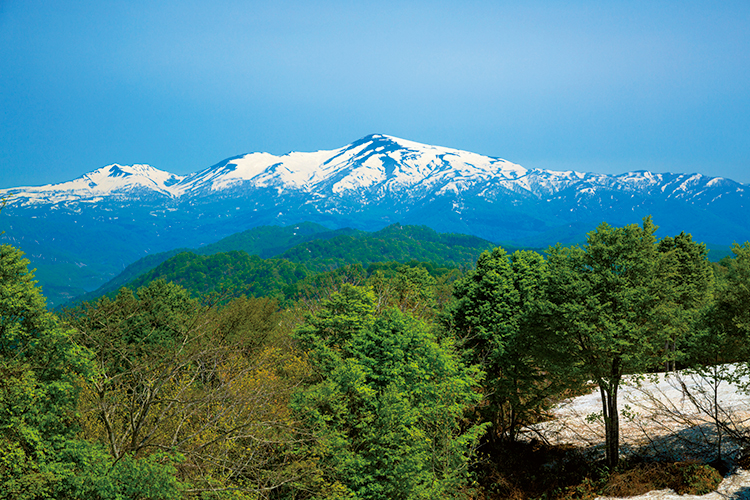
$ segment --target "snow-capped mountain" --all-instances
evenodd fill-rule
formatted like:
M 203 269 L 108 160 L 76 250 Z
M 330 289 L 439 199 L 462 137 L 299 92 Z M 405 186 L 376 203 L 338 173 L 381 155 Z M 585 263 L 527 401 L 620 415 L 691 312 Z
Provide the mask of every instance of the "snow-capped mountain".
M 142 165 L 111 165 L 61 184 L 0 190 L 0 198 L 11 194 L 0 221 L 7 233 L 3 236 L 25 250 L 39 270 L 40 281 L 47 271 L 73 281 L 58 284 L 91 289 L 146 253 L 204 244 L 258 225 L 291 224 L 307 220 L 333 228 L 344 227 L 373 230 L 395 222 L 426 225 L 439 231 L 467 233 L 498 242 L 507 241 L 536 246 L 581 241 L 585 233 L 604 220 L 615 226 L 639 221 L 650 214 L 664 235 L 690 231 L 696 240 L 722 244 L 750 239 L 749 187 L 730 180 L 696 174 L 633 172 L 617 175 L 529 169 L 502 159 L 375 134 L 338 149 L 278 156 L 266 153 L 253 153 L 233 157 L 185 177 Z
M 252 153 L 231 158 L 191 175 L 180 176 L 145 165 L 122 166 L 114 164 L 61 184 L 0 190 L 0 194 L 12 194 L 11 205 L 42 205 L 66 202 L 99 202 L 105 199 L 139 199 L 151 195 L 173 200 L 235 195 L 239 191 L 271 189 L 280 195 L 293 193 L 310 196 L 306 203 L 333 196 L 362 198 L 362 204 L 375 203 L 398 193 L 412 199 L 423 197 L 433 198 L 449 194 L 458 196 L 470 194 L 490 202 L 509 196 L 521 199 L 551 200 L 572 197 L 579 203 L 607 192 L 637 195 L 645 194 L 709 204 L 723 197 L 744 194 L 747 187 L 727 179 L 706 177 L 700 174 L 657 174 L 645 171 L 631 172 L 617 176 L 569 171 L 531 170 L 505 160 L 454 149 L 422 144 L 376 133 L 339 149 L 313 152 L 293 152 L 280 156 L 264 153 Z
M 273 187 L 279 190 L 297 190 L 308 193 L 325 194 L 341 194 L 373 189 L 382 195 L 389 190 L 415 189 L 435 191 L 438 186 L 449 186 L 454 182 L 485 182 L 493 178 L 514 179 L 525 174 L 526 169 L 506 161 L 460 150 L 427 145 L 383 135 L 371 135 L 342 148 L 311 153 L 292 152 L 282 156 L 276 156 L 265 153 L 254 153 L 232 158 L 184 179 L 177 188 L 182 193 L 216 191 L 238 186 L 260 188 Z
M 384 197 L 388 191 L 417 190 L 441 194 L 446 191 L 461 192 L 463 186 L 500 179 L 517 182 L 522 187 L 527 169 L 507 161 L 459 150 L 427 145 L 383 135 L 371 135 L 339 149 L 309 153 L 293 152 L 280 156 L 263 153 L 253 153 L 230 158 L 192 175 L 179 176 L 144 165 L 123 166 L 110 165 L 65 183 L 35 187 L 24 187 L 0 191 L 14 193 L 11 203 L 24 205 L 97 200 L 104 196 L 139 197 L 149 192 L 175 198 L 204 196 L 240 187 L 246 189 L 273 188 L 279 191 L 298 191 L 315 195 L 358 193 L 367 190 Z
M 12 195 L 8 201 L 12 204 L 28 205 L 37 204 L 53 204 L 65 202 L 76 202 L 97 203 L 105 198 L 129 198 L 156 195 L 172 197 L 176 194 L 174 187 L 185 177 L 169 173 L 147 165 L 124 166 L 116 164 L 111 164 L 70 181 L 58 184 L 33 187 L 24 187 L 0 190 L 0 195 Z

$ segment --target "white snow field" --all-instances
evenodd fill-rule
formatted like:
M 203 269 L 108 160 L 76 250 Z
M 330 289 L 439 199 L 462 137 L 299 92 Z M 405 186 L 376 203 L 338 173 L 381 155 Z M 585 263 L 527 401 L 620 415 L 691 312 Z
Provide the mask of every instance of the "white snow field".
M 692 374 L 685 371 L 654 375 L 637 380 L 634 376 L 626 378 L 619 391 L 621 457 L 635 454 L 658 459 L 711 461 L 720 458 L 734 460 L 740 452 L 738 440 L 750 433 L 750 395 L 746 391 L 749 383 L 747 366 L 723 365 L 708 369 L 702 375 Z M 532 429 L 552 444 L 572 444 L 585 447 L 594 456 L 603 456 L 604 426 L 601 420 L 601 399 L 599 391 L 596 387 L 591 393 L 564 401 L 554 409 L 555 419 Z M 750 472 L 736 467 L 723 481 L 717 491 L 703 496 L 679 495 L 670 490 L 653 491 L 631 499 L 700 499 L 707 500 L 730 499 L 750 499 Z M 732 378 L 734 383 L 729 383 L 721 378 Z

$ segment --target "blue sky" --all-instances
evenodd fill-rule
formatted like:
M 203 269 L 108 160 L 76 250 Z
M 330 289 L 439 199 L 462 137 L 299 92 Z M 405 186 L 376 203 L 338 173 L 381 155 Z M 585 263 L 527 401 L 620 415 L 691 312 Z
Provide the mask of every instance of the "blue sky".
M 504 158 L 527 167 L 616 173 L 644 169 L 660 172 L 696 172 L 750 182 L 750 2 L 640 1 L 377 1 L 172 1 L 0 0 L 0 187 L 63 182 L 110 163 L 146 163 L 181 175 L 197 171 L 230 156 L 255 151 L 278 153 L 338 148 L 372 132 Z

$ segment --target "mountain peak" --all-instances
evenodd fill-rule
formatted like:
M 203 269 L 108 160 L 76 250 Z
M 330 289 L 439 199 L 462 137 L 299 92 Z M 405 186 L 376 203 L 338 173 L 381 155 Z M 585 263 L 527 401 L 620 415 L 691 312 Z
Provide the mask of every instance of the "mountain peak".
M 148 253 L 181 247 L 198 247 L 242 230 L 260 225 L 293 224 L 305 219 L 329 227 L 374 230 L 396 223 L 425 226 L 442 232 L 465 233 L 495 241 L 512 241 L 542 248 L 554 242 L 570 243 L 578 241 L 604 219 L 612 225 L 631 224 L 650 214 L 665 234 L 691 233 L 697 241 L 728 243 L 750 239 L 750 188 L 727 179 L 711 178 L 696 174 L 633 172 L 620 175 L 529 169 L 496 157 L 405 140 L 384 134 L 372 134 L 337 149 L 312 152 L 293 152 L 280 156 L 259 152 L 232 157 L 184 178 L 146 165 L 109 165 L 67 182 L 45 186 L 0 190 L 0 198 L 11 195 L 1 221 L 12 225 L 3 237 L 22 246 L 43 275 L 58 277 L 54 285 L 63 289 L 74 282 L 88 287 L 95 273 L 117 274 L 122 266 Z M 74 250 L 86 256 L 73 258 Z
M 72 182 L 82 178 L 102 180 L 105 179 L 116 179 L 108 182 L 116 184 L 136 182 L 135 179 L 140 179 L 145 182 L 153 182 L 157 184 L 168 179 L 179 177 L 168 172 L 160 170 L 146 164 L 138 164 L 128 165 L 112 164 L 85 174 Z
M 126 165 L 112 164 L 82 175 L 74 180 L 61 183 L 38 186 L 24 187 L 2 190 L 3 193 L 13 194 L 8 203 L 25 205 L 39 203 L 56 203 L 72 201 L 97 201 L 109 196 L 131 196 L 137 193 L 149 192 L 170 197 L 175 195 L 173 188 L 183 177 L 143 164 Z
M 130 172 L 127 172 L 123 170 L 121 166 L 117 165 L 112 165 L 110 168 L 110 172 L 108 176 L 108 177 L 112 177 L 127 176 L 134 175 Z
M 531 170 L 502 159 L 461 150 L 419 143 L 375 132 L 338 149 L 312 152 L 291 152 L 281 156 L 258 152 L 232 157 L 188 176 L 178 176 L 144 164 L 126 165 L 112 164 L 65 183 L 3 191 L 14 194 L 11 204 L 44 204 L 72 201 L 95 201 L 109 197 L 138 199 L 150 193 L 171 198 L 195 199 L 223 192 L 222 196 L 253 196 L 257 190 L 268 190 L 276 196 L 295 193 L 303 197 L 305 205 L 324 199 L 346 197 L 351 202 L 376 205 L 385 199 L 417 199 L 446 196 L 459 197 L 473 193 L 490 203 L 507 196 L 519 204 L 522 199 L 546 199 L 572 189 L 581 196 L 595 197 L 604 189 L 616 188 L 618 192 L 634 192 L 655 189 L 678 196 L 708 196 L 707 188 L 721 188 L 728 193 L 742 188 L 732 187 L 732 182 L 695 175 L 653 174 L 644 170 L 615 176 L 567 171 Z

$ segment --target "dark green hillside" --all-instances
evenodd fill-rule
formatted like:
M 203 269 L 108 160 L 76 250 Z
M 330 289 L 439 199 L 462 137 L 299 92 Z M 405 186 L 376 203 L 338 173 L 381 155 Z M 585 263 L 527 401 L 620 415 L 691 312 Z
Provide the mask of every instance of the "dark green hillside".
M 71 303 L 78 303 L 96 299 L 101 296 L 113 293 L 137 278 L 138 276 L 151 270 L 163 262 L 183 252 L 188 252 L 191 250 L 184 248 L 152 254 L 142 258 L 127 266 L 121 273 L 111 280 L 106 283 L 96 290 L 82 295 L 75 298 Z
M 329 271 L 350 264 L 368 265 L 377 262 L 407 262 L 412 261 L 429 262 L 437 266 L 458 267 L 472 265 L 482 251 L 492 249 L 495 244 L 477 237 L 459 234 L 442 234 L 423 226 L 404 226 L 395 224 L 373 233 L 350 229 L 330 230 L 314 223 L 301 223 L 284 227 L 262 226 L 230 236 L 216 243 L 191 251 L 194 257 L 237 251 L 264 258 L 277 257 L 291 263 L 302 264 L 311 272 Z M 220 288 L 218 282 L 226 279 L 201 269 L 205 263 L 195 264 L 199 260 L 180 257 L 180 265 L 170 261 L 186 250 L 181 249 L 148 256 L 128 266 L 123 273 L 97 290 L 78 298 L 77 302 L 91 300 L 116 291 L 123 286 L 139 286 L 159 277 L 178 282 L 195 293 Z M 215 267 L 219 261 L 238 269 L 246 269 L 246 264 L 228 264 L 235 259 L 226 257 L 209 259 Z M 178 273 L 195 271 L 204 275 L 196 277 L 188 277 Z M 264 290 L 264 278 L 260 277 L 255 289 Z M 209 276 L 219 280 L 209 287 Z M 231 272 L 234 280 L 242 280 L 235 272 Z M 244 291 L 250 294 L 266 294 L 259 291 Z M 295 282 L 282 280 L 284 286 Z
M 471 265 L 482 251 L 494 248 L 494 244 L 481 238 L 458 234 L 442 234 L 424 226 L 405 226 L 395 224 L 373 233 L 364 233 L 342 234 L 326 240 L 314 240 L 298 245 L 278 256 L 294 262 L 303 263 L 310 271 L 322 271 L 331 270 L 349 264 L 359 263 L 366 266 L 371 263 L 388 261 L 405 262 L 412 260 L 427 262 L 445 266 Z
M 183 252 L 192 252 L 199 255 L 211 255 L 223 252 L 238 251 L 243 251 L 251 255 L 257 255 L 264 258 L 274 257 L 295 245 L 313 238 L 323 238 L 336 236 L 343 231 L 354 231 L 348 230 L 332 231 L 320 225 L 308 222 L 283 227 L 277 226 L 261 226 L 229 236 L 217 242 L 195 249 L 181 248 L 169 251 L 151 254 L 136 261 L 129 265 L 117 276 L 94 291 L 82 295 L 71 301 L 75 303 L 92 300 L 104 295 L 110 294 L 134 280 L 140 275 L 154 269 L 158 265 Z
M 246 251 L 234 251 L 205 255 L 185 251 L 166 260 L 126 285 L 133 290 L 159 278 L 179 284 L 196 295 L 225 290 L 232 295 L 267 296 L 290 298 L 297 294 L 299 281 L 302 289 L 315 288 L 314 282 L 309 281 L 310 273 L 323 273 L 351 266 L 370 266 L 368 275 L 377 270 L 391 274 L 402 263 L 427 262 L 430 270 L 437 276 L 445 274 L 452 268 L 471 265 L 482 251 L 493 248 L 494 244 L 479 238 L 456 234 L 440 234 L 426 227 L 403 226 L 396 224 L 374 233 L 347 231 L 331 231 L 323 233 L 324 238 L 312 240 L 293 247 L 274 259 L 264 259 L 256 255 L 251 256 Z M 235 242 L 258 240 L 260 235 L 278 235 L 281 228 L 266 228 L 239 234 Z
M 615 227 L 602 222 L 582 246 L 555 246 L 546 253 L 494 249 L 463 265 L 396 260 L 362 264 L 372 257 L 421 256 L 444 262 L 485 243 L 459 235 L 442 235 L 421 227 L 392 226 L 373 234 L 336 234 L 319 247 L 317 239 L 294 247 L 314 266 L 332 265 L 336 259 L 360 261 L 315 274 L 300 262 L 233 251 L 206 255 L 182 251 L 152 268 L 117 292 L 55 315 L 48 310 L 20 249 L 0 244 L 0 455 L 0 499 L 19 499 L 288 500 L 559 499 L 623 498 L 669 487 L 680 494 L 701 495 L 713 491 L 733 467 L 746 468 L 750 443 L 736 411 L 721 402 L 715 390 L 721 384 L 747 392 L 740 375 L 750 359 L 750 242 L 732 247 L 732 255 L 713 265 L 706 258 L 706 247 L 685 233 L 657 240 L 651 217 L 640 225 Z M 590 426 L 592 441 L 582 448 L 578 439 L 552 444 L 560 434 L 557 402 L 593 391 L 601 399 L 598 413 L 572 424 Z M 691 370 L 680 392 L 668 395 L 653 385 L 662 366 Z M 614 396 L 636 374 L 644 374 L 643 402 L 630 410 Z M 634 412 L 644 427 L 623 426 Z M 643 448 L 629 445 L 645 436 Z
M 237 250 L 244 251 L 251 255 L 257 255 L 264 258 L 274 257 L 299 244 L 314 239 L 326 239 L 336 236 L 342 232 L 354 232 L 350 229 L 333 231 L 321 225 L 309 222 L 285 226 L 261 226 L 237 233 L 195 250 L 197 254 L 206 255 Z
M 183 252 L 167 260 L 130 282 L 127 286 L 136 289 L 160 278 L 178 284 L 196 295 L 225 291 L 234 296 L 269 296 L 282 295 L 285 289 L 308 276 L 308 271 L 301 265 L 281 259 L 263 259 L 257 256 L 252 256 L 242 251 L 234 251 L 208 256 L 204 256 L 189 252 Z

